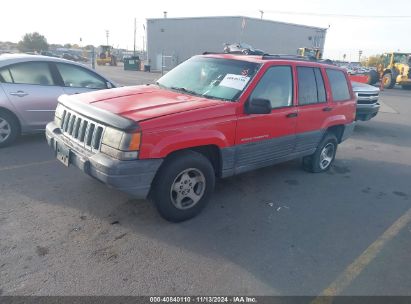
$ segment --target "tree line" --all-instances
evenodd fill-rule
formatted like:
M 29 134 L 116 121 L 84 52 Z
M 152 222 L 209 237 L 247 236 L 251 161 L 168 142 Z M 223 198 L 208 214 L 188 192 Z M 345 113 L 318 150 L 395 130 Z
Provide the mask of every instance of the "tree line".
M 79 44 L 72 44 L 68 43 L 63 45 L 49 44 L 45 36 L 37 32 L 27 33 L 23 36 L 22 40 L 17 43 L 17 49 L 22 52 L 37 52 L 39 53 L 43 51 L 47 51 L 51 46 L 55 47 L 74 48 L 80 48 Z M 90 50 L 95 47 L 92 45 L 88 45 L 83 48 Z

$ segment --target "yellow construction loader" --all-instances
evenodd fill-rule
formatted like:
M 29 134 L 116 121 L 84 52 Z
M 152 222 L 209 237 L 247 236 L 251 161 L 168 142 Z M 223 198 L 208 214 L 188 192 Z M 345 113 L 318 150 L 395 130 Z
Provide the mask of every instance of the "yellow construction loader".
M 411 63 L 411 53 L 391 52 L 393 53 L 386 53 L 381 56 L 381 60 L 377 67 L 377 72 L 378 72 L 384 88 L 393 88 L 397 84 L 401 85 L 405 89 L 411 89 L 411 73 L 410 69 Z
M 302 48 L 299 48 L 297 52 L 297 53 L 299 56 L 303 56 L 318 59 L 322 59 L 322 54 L 320 49 L 318 48 L 311 48 L 306 47 Z
M 101 51 L 96 61 L 98 65 L 106 65 L 107 63 L 112 66 L 117 66 L 117 60 L 116 56 L 112 54 L 112 47 L 108 45 L 101 45 L 100 47 Z

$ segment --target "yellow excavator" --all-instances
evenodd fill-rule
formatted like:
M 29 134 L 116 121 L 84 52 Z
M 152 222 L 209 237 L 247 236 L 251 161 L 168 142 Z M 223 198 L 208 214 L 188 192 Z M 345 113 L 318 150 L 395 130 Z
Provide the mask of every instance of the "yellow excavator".
M 403 89 L 411 89 L 411 73 L 410 69 L 411 63 L 411 53 L 390 52 L 392 53 L 386 53 L 381 56 L 381 62 L 377 66 L 377 71 L 384 87 L 390 89 L 394 87 L 396 83 L 397 84 L 401 85 Z
M 301 56 L 313 58 L 318 59 L 322 59 L 322 53 L 320 49 L 318 48 L 311 48 L 305 47 L 303 48 L 299 48 L 297 52 L 298 55 Z
M 100 47 L 101 51 L 96 61 L 98 65 L 106 65 L 107 63 L 111 66 L 117 66 L 117 60 L 116 56 L 112 54 L 112 50 L 113 50 L 112 46 L 106 45 L 101 45 Z

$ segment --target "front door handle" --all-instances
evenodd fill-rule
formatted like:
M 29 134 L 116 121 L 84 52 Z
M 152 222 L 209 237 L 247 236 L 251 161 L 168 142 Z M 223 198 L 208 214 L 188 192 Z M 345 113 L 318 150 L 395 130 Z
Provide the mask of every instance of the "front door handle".
M 19 91 L 15 92 L 10 92 L 10 95 L 14 96 L 23 97 L 29 95 L 29 94 L 23 91 Z
M 294 113 L 290 113 L 286 115 L 287 118 L 291 118 L 299 116 L 298 115 L 298 113 L 296 112 L 292 112 Z
M 328 112 L 332 111 L 333 108 L 331 107 L 326 107 L 322 109 L 324 110 L 322 111 Z

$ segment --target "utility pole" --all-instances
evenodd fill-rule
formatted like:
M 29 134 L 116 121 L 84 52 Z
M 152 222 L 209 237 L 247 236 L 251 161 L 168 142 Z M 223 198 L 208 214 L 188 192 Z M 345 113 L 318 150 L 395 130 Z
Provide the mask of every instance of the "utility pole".
M 136 56 L 136 17 L 134 20 L 134 47 L 133 56 Z
M 259 11 L 261 15 L 261 19 L 263 19 L 264 11 L 263 10 L 259 10 Z
M 146 52 L 145 38 L 146 32 L 146 28 L 144 23 L 143 26 L 143 30 L 144 28 L 143 37 L 143 58 L 147 59 L 148 61 L 148 54 Z
M 106 30 L 106 45 L 110 45 L 108 44 L 109 34 L 109 30 Z

